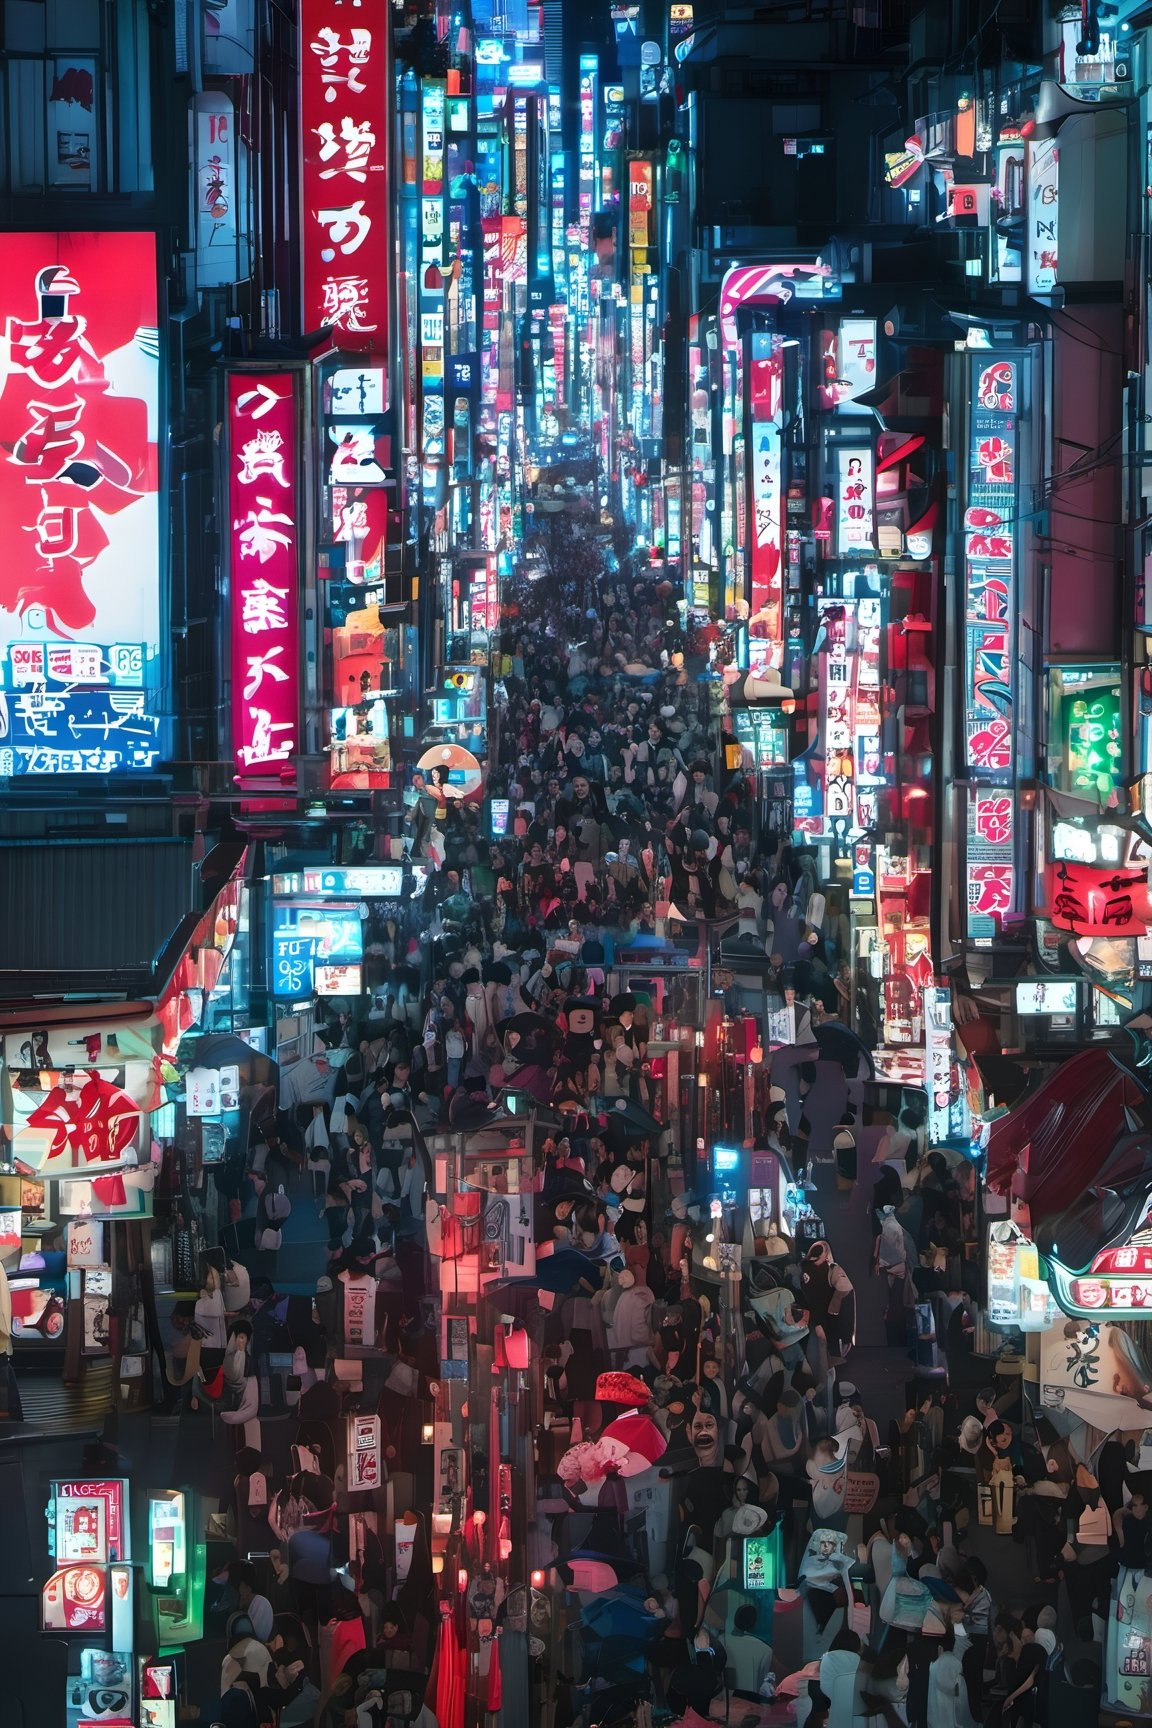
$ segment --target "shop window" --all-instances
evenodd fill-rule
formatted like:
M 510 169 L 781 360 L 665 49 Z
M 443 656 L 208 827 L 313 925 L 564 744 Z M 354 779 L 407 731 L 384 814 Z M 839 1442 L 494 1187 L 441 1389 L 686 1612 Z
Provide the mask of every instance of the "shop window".
M 1048 781 L 1055 789 L 1100 802 L 1106 807 L 1116 802 L 1118 784 L 1124 772 L 1122 736 L 1120 670 L 1116 664 L 1107 665 L 1051 667 L 1048 674 Z

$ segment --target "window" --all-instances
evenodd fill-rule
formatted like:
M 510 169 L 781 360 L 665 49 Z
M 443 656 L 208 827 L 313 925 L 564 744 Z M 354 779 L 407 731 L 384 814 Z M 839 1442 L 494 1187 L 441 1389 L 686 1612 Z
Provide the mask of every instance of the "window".
M 14 197 L 148 191 L 152 188 L 148 24 L 144 9 L 128 3 L 108 8 L 96 0 L 4 0 L 2 52 L 0 59 L 4 121 L 6 188 Z

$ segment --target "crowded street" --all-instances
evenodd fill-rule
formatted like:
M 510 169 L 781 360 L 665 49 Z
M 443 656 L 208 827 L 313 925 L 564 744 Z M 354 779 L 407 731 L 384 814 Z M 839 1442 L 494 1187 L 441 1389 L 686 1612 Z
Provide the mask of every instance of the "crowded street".
M 942 8 L 933 0 L 641 0 L 8 1 L 0 10 L 0 526 L 0 1378 L 0 1728 L 1128 1728 L 1152 1715 L 1152 388 L 1148 31 L 1138 0 Z

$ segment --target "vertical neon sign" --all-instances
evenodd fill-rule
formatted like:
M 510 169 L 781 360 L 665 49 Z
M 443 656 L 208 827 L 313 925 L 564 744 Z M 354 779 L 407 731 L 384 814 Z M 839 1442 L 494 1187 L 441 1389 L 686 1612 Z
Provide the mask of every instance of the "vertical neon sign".
M 1015 902 L 1015 828 L 1016 706 L 1014 673 L 1016 520 L 1019 506 L 1018 443 L 1020 372 L 1018 359 L 977 353 L 970 361 L 971 427 L 969 445 L 967 506 L 964 521 L 965 619 L 965 748 L 967 771 L 980 783 L 969 794 L 966 889 L 968 934 L 974 940 L 989 941 Z
M 783 364 L 778 337 L 755 333 L 751 339 L 750 383 L 751 447 L 749 464 L 751 508 L 748 562 L 750 578 L 749 667 L 754 672 L 770 665 L 779 668 L 782 660 L 783 552 L 783 503 L 781 425 L 783 394 Z
M 337 0 L 301 0 L 300 128 L 302 147 L 302 252 L 303 320 L 305 329 L 332 326 L 342 347 L 353 349 L 379 348 L 387 342 L 392 261 L 389 239 L 389 149 L 390 27 L 387 0 L 361 0 L 354 12 Z
M 228 383 L 232 617 L 232 742 L 238 777 L 284 772 L 299 750 L 298 486 L 294 376 L 286 373 L 230 373 Z
M 443 460 L 446 449 L 444 381 L 445 324 L 444 299 L 445 234 L 444 230 L 445 86 L 430 81 L 423 86 L 421 190 L 420 364 L 423 408 L 421 449 L 426 481 Z

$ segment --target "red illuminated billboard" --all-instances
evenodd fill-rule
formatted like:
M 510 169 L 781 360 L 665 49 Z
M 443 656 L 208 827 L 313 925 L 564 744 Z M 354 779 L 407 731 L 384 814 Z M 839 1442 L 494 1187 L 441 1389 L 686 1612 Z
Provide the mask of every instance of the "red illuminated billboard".
M 298 498 L 295 381 L 292 373 L 233 372 L 228 379 L 232 659 L 232 744 L 238 778 L 286 773 L 292 767 L 299 745 Z
M 302 253 L 303 321 L 306 331 L 330 325 L 341 349 L 383 349 L 388 336 L 388 291 L 393 265 L 389 237 L 389 149 L 390 29 L 388 0 L 362 0 L 354 9 L 338 0 L 301 0 L 300 122 L 302 145 Z
M 158 343 L 155 236 L 148 233 L 49 233 L 5 234 L 0 292 L 0 345 L 4 367 L 0 396 L 0 732 L 0 775 L 103 773 L 153 768 L 161 753 L 158 712 L 160 617 L 158 566 Z

